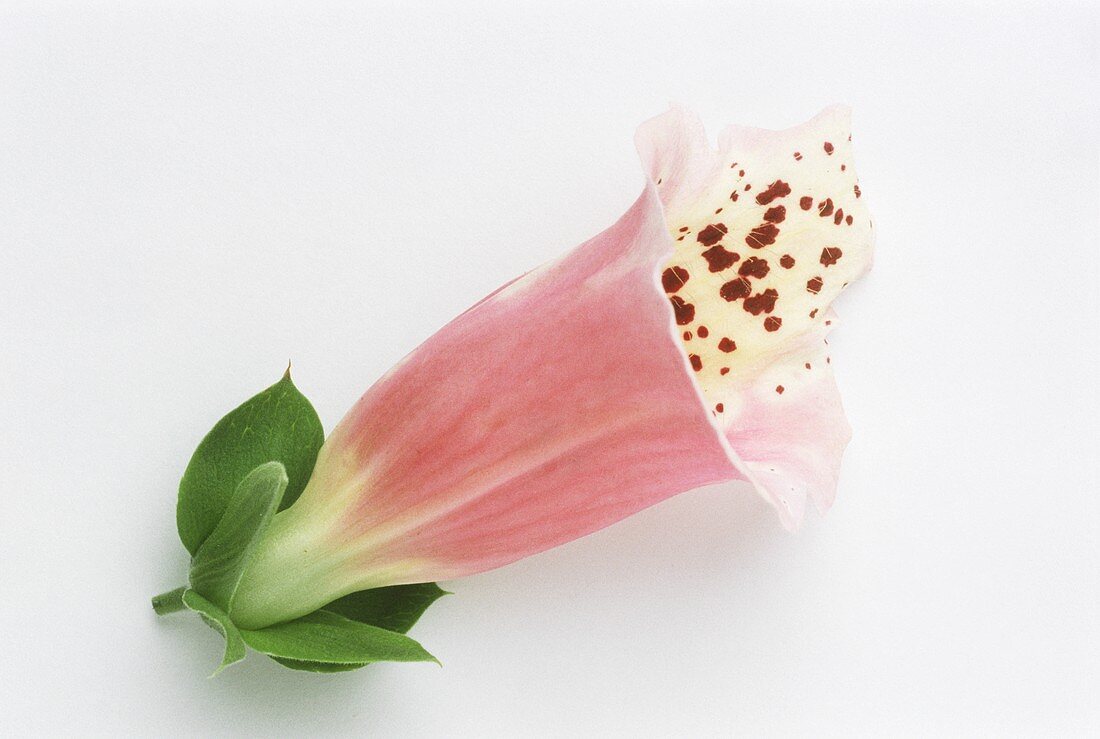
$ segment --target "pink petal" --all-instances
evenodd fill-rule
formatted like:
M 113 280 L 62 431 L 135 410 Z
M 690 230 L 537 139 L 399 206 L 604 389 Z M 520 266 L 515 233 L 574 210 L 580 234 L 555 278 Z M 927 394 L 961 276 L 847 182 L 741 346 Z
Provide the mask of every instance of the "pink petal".
M 659 188 L 676 251 L 667 267 L 676 273 L 674 297 L 692 307 L 693 319 L 683 326 L 686 350 L 698 358 L 696 378 L 710 407 L 714 408 L 747 474 L 790 529 L 798 526 L 809 494 L 823 511 L 833 500 L 841 456 L 850 434 L 833 379 L 824 339 L 836 320 L 829 306 L 836 296 L 870 267 L 874 233 L 852 163 L 848 109 L 833 106 L 803 125 L 782 132 L 732 126 L 722 133 L 717 152 L 709 146 L 699 119 L 677 108 L 641 126 L 637 143 L 652 180 L 663 183 Z
M 834 137 L 844 115 L 828 111 L 804 126 L 782 134 L 730 129 L 719 153 L 709 148 L 697 121 L 675 110 L 642 126 L 637 141 L 650 178 L 639 200 L 614 226 L 560 258 L 506 285 L 452 321 L 370 388 L 334 431 L 322 450 L 314 476 L 296 505 L 278 515 L 232 605 L 238 624 L 254 627 L 304 614 L 347 592 L 381 585 L 455 578 L 491 569 L 593 532 L 682 491 L 730 479 L 750 480 L 778 507 L 786 525 L 797 524 L 807 491 L 825 506 L 833 495 L 837 466 L 848 432 L 827 365 L 820 357 L 823 320 L 789 318 L 781 333 L 759 329 L 763 319 L 721 299 L 700 270 L 700 234 L 717 193 L 738 217 L 704 239 L 728 240 L 760 214 L 729 201 L 725 158 L 736 148 L 753 161 L 761 179 L 777 168 L 778 149 L 826 130 Z M 734 356 L 719 349 L 720 332 L 741 331 L 735 371 L 720 376 L 713 356 Z M 811 310 L 789 295 L 796 271 L 774 277 L 779 306 Z M 784 247 L 800 254 L 823 245 L 816 233 L 803 240 L 782 234 Z M 869 249 L 852 248 L 832 271 L 851 275 Z M 819 175 L 799 186 L 832 193 L 836 177 Z M 676 247 L 682 221 L 696 236 L 690 250 Z M 777 376 L 790 385 L 790 394 L 766 388 Z M 847 133 L 829 157 L 847 158 Z M 668 291 L 691 300 L 670 311 Z M 693 272 L 687 283 L 676 284 L 678 264 Z M 813 298 L 823 315 L 834 292 Z M 822 164 L 806 163 L 804 173 L 822 169 Z M 820 369 L 801 369 L 810 356 Z M 713 410 L 719 401 L 730 406 L 721 414 Z

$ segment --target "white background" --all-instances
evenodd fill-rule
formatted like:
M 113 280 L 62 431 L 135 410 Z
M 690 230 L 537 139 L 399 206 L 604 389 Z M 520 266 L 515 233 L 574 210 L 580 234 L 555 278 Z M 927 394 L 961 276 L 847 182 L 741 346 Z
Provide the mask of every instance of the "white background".
M 449 8 L 389 3 L 292 11 L 279 5 L 49 5 L 0 11 L 0 634 L 0 734 L 586 736 L 1085 734 L 1098 731 L 1098 287 L 1097 12 L 1078 5 L 835 8 L 833 3 L 562 3 L 544 7 L 500 1 Z M 610 225 L 643 184 L 631 142 L 635 126 L 675 100 L 700 110 L 713 133 L 727 121 L 786 128 L 834 101 L 853 105 L 857 166 L 879 233 L 876 270 L 842 297 L 833 358 L 854 430 L 834 511 L 790 536 L 755 496 L 736 485 L 688 493 L 593 536 L 493 573 L 458 581 L 413 631 L 446 665 L 382 665 L 348 675 L 315 676 L 287 671 L 257 655 L 210 681 L 220 639 L 193 617 L 154 618 L 147 597 L 181 583 L 187 562 L 174 532 L 175 484 L 196 442 L 224 411 L 278 378 L 288 359 L 327 427 L 391 364 L 485 292 Z

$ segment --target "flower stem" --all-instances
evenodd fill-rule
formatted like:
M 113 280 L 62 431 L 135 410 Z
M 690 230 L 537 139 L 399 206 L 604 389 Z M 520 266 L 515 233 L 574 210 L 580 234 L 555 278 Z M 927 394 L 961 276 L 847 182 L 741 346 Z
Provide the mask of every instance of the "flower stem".
M 178 611 L 184 610 L 186 606 L 183 601 L 183 594 L 187 588 L 185 586 L 157 595 L 152 598 L 152 607 L 157 615 L 164 615 Z

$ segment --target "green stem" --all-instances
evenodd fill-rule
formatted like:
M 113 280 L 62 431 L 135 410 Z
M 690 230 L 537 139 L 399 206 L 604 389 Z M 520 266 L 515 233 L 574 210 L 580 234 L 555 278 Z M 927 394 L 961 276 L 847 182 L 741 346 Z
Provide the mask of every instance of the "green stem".
M 178 611 L 184 610 L 186 607 L 183 601 L 183 593 L 188 589 L 184 586 L 158 595 L 152 598 L 152 607 L 157 615 L 164 615 Z

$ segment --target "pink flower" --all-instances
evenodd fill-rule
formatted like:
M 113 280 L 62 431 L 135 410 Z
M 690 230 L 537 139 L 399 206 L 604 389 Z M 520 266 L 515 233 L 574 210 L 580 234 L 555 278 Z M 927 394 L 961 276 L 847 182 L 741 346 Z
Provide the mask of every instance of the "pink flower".
M 253 628 L 299 616 L 349 592 L 386 585 L 457 578 L 501 566 L 597 530 L 678 493 L 722 480 L 746 480 L 775 507 L 786 527 L 799 525 L 808 495 L 823 511 L 832 503 L 843 449 L 850 436 L 830 366 L 825 339 L 833 321 L 832 299 L 871 264 L 872 227 L 853 170 L 847 110 L 832 107 L 802 126 L 779 132 L 733 126 L 722 133 L 717 152 L 708 143 L 699 120 L 675 109 L 642 125 L 636 139 L 648 180 L 640 198 L 615 225 L 567 254 L 503 286 L 445 326 L 370 388 L 327 439 L 305 492 L 292 507 L 276 516 L 238 590 L 232 617 L 242 627 Z

